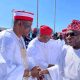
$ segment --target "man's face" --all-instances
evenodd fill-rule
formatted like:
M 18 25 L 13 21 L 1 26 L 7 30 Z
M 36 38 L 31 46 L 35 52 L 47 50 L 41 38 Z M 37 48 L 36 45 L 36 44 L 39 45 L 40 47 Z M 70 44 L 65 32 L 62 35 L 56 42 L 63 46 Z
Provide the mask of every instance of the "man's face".
M 22 35 L 26 36 L 30 33 L 31 29 L 32 21 L 23 21 L 22 24 Z
M 73 46 L 73 47 L 78 45 L 79 43 L 80 45 L 80 31 L 70 31 L 72 32 L 68 32 L 66 35 L 66 40 L 67 44 Z
M 45 42 L 47 42 L 51 39 L 51 35 L 43 35 L 41 36 L 43 40 L 43 42 L 47 43 Z

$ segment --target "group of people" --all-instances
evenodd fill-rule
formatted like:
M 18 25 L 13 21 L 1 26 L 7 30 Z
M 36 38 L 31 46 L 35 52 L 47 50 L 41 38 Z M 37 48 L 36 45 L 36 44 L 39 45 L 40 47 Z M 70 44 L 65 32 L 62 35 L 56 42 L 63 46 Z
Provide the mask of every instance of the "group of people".
M 41 25 L 39 30 L 39 34 L 32 40 L 31 40 L 26 49 L 24 38 L 23 36 L 25 35 L 28 36 L 31 30 L 32 22 L 33 22 L 33 18 L 34 14 L 30 12 L 22 11 L 14 11 L 13 19 L 14 17 L 13 27 L 12 29 L 8 29 L 0 32 L 0 80 L 80 80 L 80 21 L 78 20 L 73 20 L 68 26 L 64 32 L 63 33 L 62 31 L 64 40 L 56 40 L 52 38 L 52 35 L 54 31 L 48 26 L 46 25 Z

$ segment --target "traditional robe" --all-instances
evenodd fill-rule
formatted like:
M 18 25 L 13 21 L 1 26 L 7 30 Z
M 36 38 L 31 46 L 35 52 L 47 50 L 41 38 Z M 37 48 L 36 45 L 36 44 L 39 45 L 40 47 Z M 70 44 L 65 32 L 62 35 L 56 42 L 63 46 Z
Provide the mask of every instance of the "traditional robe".
M 36 38 L 34 39 L 29 43 L 27 51 L 29 56 L 33 57 L 36 64 L 37 65 L 41 67 L 43 69 L 47 68 L 45 69 L 47 69 L 48 65 L 51 64 L 60 64 L 60 60 L 59 60 L 61 53 L 61 48 L 60 48 L 58 44 L 57 46 L 57 41 L 50 39 L 52 40 L 50 40 L 46 43 L 41 42 L 37 39 L 39 38 Z M 50 76 L 48 74 L 49 77 L 48 78 L 48 80 L 60 80 L 60 78 L 58 78 L 59 74 L 58 73 L 59 67 L 57 66 L 58 67 L 52 66 L 54 67 L 50 69 L 50 67 L 48 70 L 50 74 L 53 72 L 52 76 L 51 74 L 51 78 L 49 78 Z M 57 73 L 57 75 L 53 75 L 56 74 Z M 55 76 L 57 77 L 54 77 Z
M 64 62 L 65 60 L 64 65 L 65 63 L 64 67 L 64 71 L 63 80 L 80 80 L 80 49 L 76 50 L 72 48 L 72 47 L 67 45 L 64 49 L 65 54 L 64 59 L 65 59 Z
M 8 30 L 2 31 L 0 34 L 0 52 L 4 58 L 7 64 L 7 75 L 6 76 L 7 80 L 22 80 L 24 72 L 24 67 L 22 61 L 21 55 L 20 44 L 19 46 L 20 42 L 19 44 L 19 39 L 13 31 L 14 30 L 10 29 Z M 21 37 L 20 39 L 22 40 L 24 45 L 25 45 L 23 38 Z
M 7 67 L 6 63 L 1 54 L 0 55 L 0 80 L 6 80 L 7 68 Z
M 56 40 L 59 46 L 60 44 L 61 46 L 62 48 L 64 44 L 65 46 L 65 41 L 63 40 L 57 39 L 59 40 Z

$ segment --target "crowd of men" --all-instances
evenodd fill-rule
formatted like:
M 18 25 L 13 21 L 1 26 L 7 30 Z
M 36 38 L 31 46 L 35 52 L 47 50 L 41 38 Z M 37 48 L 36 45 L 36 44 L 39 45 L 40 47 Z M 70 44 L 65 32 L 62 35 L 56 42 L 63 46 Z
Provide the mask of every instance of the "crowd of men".
M 72 21 L 65 30 L 64 28 L 61 33 L 57 34 L 56 32 L 55 36 L 53 33 L 55 32 L 47 25 L 41 25 L 39 30 L 36 29 L 32 30 L 31 29 L 34 14 L 30 12 L 22 11 L 14 11 L 14 16 L 13 28 L 11 29 L 4 30 L 0 32 L 0 80 L 80 80 L 80 21 L 78 20 L 72 20 Z M 32 34 L 32 38 L 30 38 L 30 33 L 31 31 L 33 32 Z

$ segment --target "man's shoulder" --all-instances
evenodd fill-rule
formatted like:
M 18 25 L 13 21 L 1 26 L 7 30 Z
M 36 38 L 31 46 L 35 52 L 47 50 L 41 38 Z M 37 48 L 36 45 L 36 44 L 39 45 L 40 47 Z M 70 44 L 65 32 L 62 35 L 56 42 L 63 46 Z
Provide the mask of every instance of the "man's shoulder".
M 14 39 L 12 33 L 10 32 L 13 32 L 9 29 L 7 30 L 5 30 L 0 33 L 0 42 L 1 40 L 5 43 L 10 43 L 8 44 L 13 43 Z
M 63 44 L 63 49 L 67 49 L 65 50 L 72 48 L 72 46 L 65 44 L 64 46 Z
M 7 29 L 5 30 L 4 30 L 0 32 L 0 36 L 5 36 L 9 37 L 11 33 L 12 30 L 11 29 Z
M 37 43 L 38 39 L 36 38 L 34 38 L 34 39 L 30 41 L 29 46 L 33 46 Z
M 62 51 L 63 53 L 67 54 L 68 50 L 70 52 L 71 51 L 72 53 L 73 49 L 72 46 L 65 44 L 64 46 L 63 44 Z
M 51 38 L 50 43 L 50 45 L 53 47 L 57 48 L 61 48 L 62 47 L 60 43 L 59 44 L 57 40 L 52 40 Z

